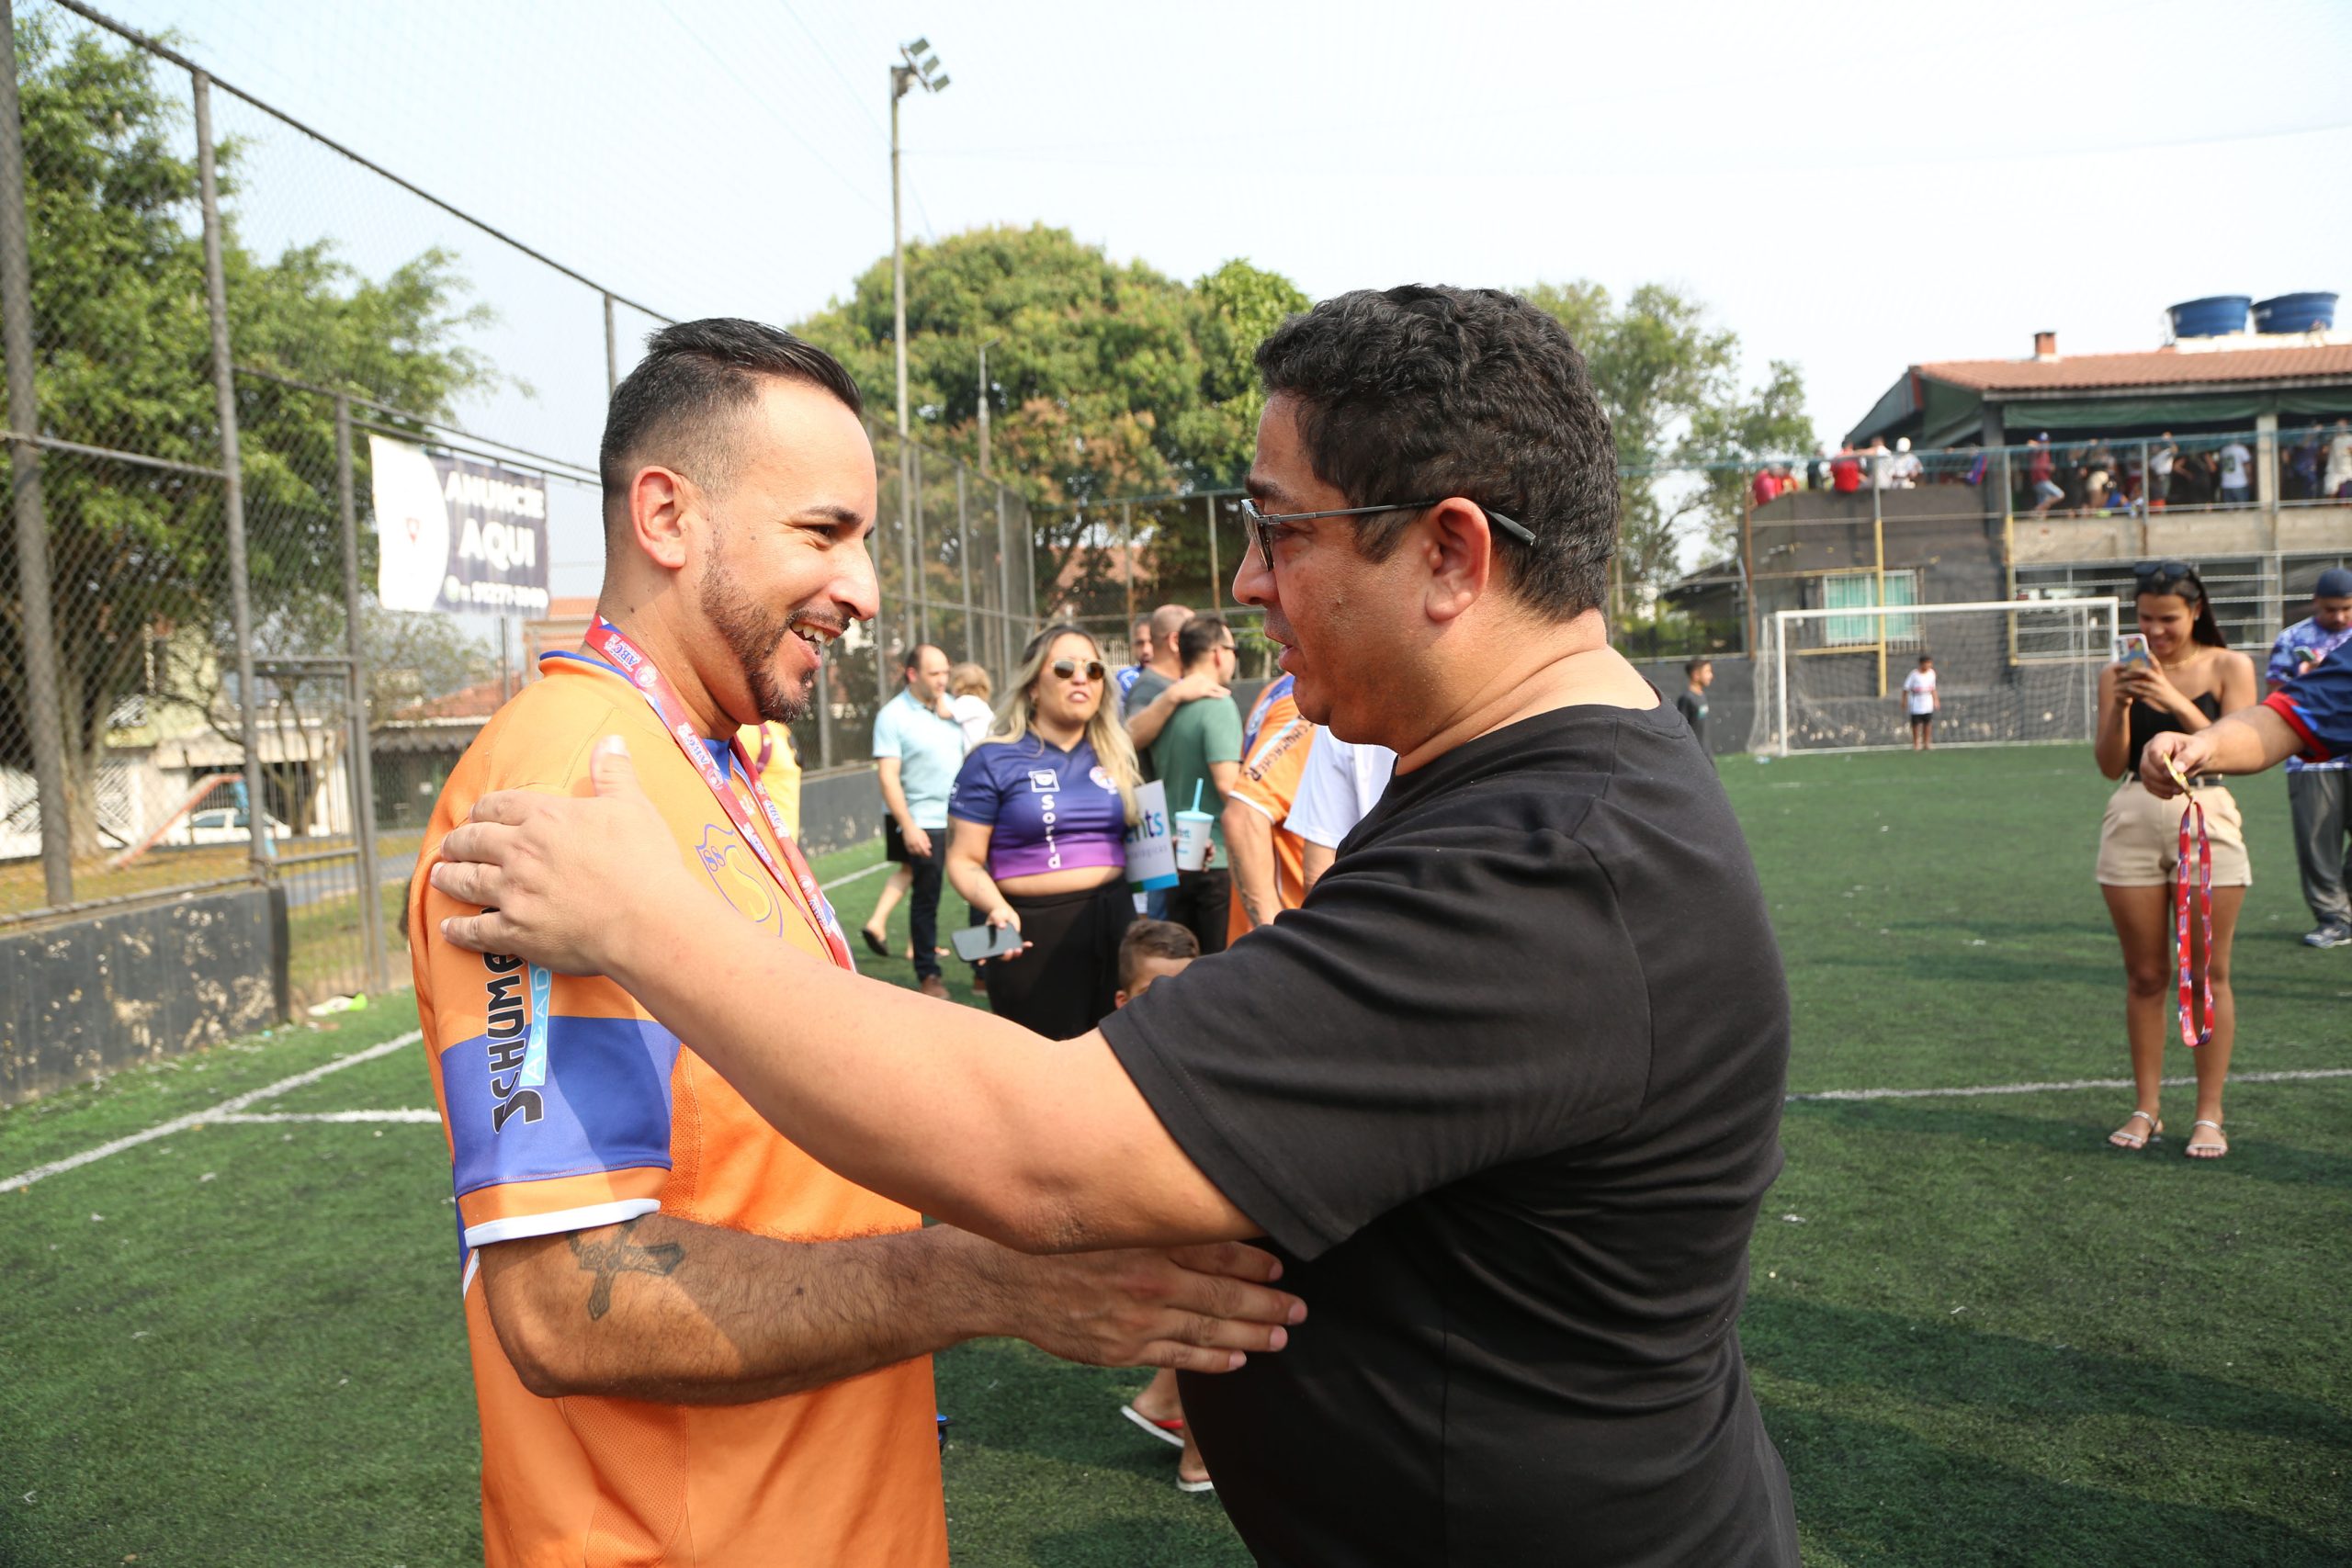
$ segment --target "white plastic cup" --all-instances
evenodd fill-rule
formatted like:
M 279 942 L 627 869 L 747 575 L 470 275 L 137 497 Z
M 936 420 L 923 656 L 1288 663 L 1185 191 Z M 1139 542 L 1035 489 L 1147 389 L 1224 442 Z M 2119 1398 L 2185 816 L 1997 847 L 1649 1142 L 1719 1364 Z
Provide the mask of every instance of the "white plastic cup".
M 1186 810 L 1174 814 L 1177 865 L 1182 870 L 1201 871 L 1206 869 L 1214 851 L 1213 829 L 1216 819 L 1210 814 L 1194 810 Z

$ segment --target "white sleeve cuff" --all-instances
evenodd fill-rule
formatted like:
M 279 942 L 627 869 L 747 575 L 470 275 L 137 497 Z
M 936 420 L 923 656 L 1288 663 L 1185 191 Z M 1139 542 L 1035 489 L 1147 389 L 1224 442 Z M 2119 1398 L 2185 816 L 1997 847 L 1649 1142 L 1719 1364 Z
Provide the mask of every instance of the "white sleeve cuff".
M 571 1209 L 499 1218 L 465 1229 L 462 1241 L 472 1249 L 503 1241 L 560 1234 L 613 1224 L 660 1211 L 658 1199 L 631 1198 Z

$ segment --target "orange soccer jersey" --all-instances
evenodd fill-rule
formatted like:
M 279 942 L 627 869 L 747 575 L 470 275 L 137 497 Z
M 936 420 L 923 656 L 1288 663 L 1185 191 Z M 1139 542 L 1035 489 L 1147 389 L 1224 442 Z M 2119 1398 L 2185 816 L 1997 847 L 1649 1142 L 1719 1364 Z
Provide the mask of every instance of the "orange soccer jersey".
M 1267 817 L 1272 824 L 1278 902 L 1281 908 L 1296 908 L 1304 897 L 1304 841 L 1283 827 L 1295 798 L 1316 728 L 1300 716 L 1292 693 L 1292 677 L 1283 674 L 1267 687 L 1254 705 L 1245 727 L 1244 755 L 1236 786 L 1227 795 Z M 1251 928 L 1238 887 L 1229 905 L 1227 943 L 1237 941 Z
M 832 1175 L 775 1133 L 706 1064 L 609 980 L 554 976 L 516 960 L 460 951 L 438 937 L 437 920 L 465 909 L 416 877 L 408 921 L 424 1043 L 451 1152 L 459 1224 L 461 1288 L 482 1431 L 485 1559 L 491 1568 L 603 1568 L 608 1564 L 786 1564 L 944 1568 L 947 1558 L 930 1359 L 921 1358 L 807 1393 L 730 1406 L 681 1406 L 594 1395 L 544 1399 L 528 1393 L 503 1351 L 487 1311 L 473 1249 L 503 1240 L 593 1228 L 650 1213 L 785 1239 L 817 1241 L 916 1229 L 919 1215 Z M 453 772 L 427 829 L 420 866 L 483 793 L 508 787 L 588 794 L 590 749 L 607 733 L 626 738 L 640 781 L 673 828 L 688 867 L 708 877 L 741 917 L 816 954 L 826 951 L 797 901 L 771 877 L 647 703 L 612 667 L 582 655 L 548 654 L 545 674 L 492 717 Z

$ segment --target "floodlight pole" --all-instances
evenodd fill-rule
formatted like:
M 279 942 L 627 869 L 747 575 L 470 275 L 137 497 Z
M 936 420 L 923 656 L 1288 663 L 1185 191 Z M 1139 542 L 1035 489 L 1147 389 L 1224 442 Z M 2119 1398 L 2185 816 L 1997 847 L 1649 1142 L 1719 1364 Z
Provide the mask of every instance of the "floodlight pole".
M 899 448 L 900 526 L 903 545 L 914 510 L 908 369 L 905 271 L 903 250 L 899 123 L 899 102 L 911 86 L 919 85 L 928 93 L 943 90 L 948 82 L 934 53 L 927 57 L 928 40 L 920 39 L 900 48 L 901 62 L 889 67 L 891 201 L 893 233 L 894 352 L 896 377 L 896 428 Z M 878 616 L 876 624 L 877 687 L 888 689 L 887 657 Z M 910 576 L 905 588 L 910 598 L 915 589 Z

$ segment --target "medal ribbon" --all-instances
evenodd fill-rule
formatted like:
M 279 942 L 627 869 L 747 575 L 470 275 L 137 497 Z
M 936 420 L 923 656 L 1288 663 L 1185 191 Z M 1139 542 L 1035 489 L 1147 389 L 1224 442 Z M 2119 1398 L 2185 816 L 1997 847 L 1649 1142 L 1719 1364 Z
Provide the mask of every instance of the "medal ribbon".
M 2213 1034 L 2214 1007 L 2211 981 L 2212 853 L 2205 814 L 2185 778 L 2167 757 L 2165 763 L 2176 784 L 2182 790 L 2185 807 L 2179 819 L 2175 904 L 2178 987 L 2178 1021 L 2184 1043 L 2192 1049 L 2210 1042 Z M 2190 922 L 2193 876 L 2195 880 L 2195 901 L 2204 945 L 2205 964 L 2193 967 Z M 2201 1028 L 2197 1020 L 2197 1003 L 2201 1002 Z
M 763 810 L 785 861 L 780 864 L 695 728 L 692 714 L 651 660 L 608 621 L 599 615 L 584 638 L 586 645 L 617 671 L 643 695 L 731 821 L 795 908 L 808 920 L 837 965 L 854 974 L 855 965 L 842 929 L 772 798 L 768 795 L 739 737 L 729 742 L 751 795 Z M 804 897 L 805 905 L 789 897 L 796 886 Z

